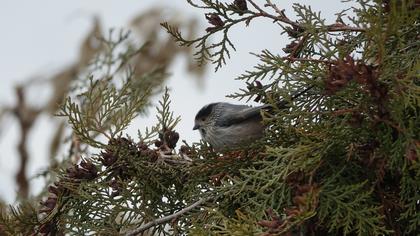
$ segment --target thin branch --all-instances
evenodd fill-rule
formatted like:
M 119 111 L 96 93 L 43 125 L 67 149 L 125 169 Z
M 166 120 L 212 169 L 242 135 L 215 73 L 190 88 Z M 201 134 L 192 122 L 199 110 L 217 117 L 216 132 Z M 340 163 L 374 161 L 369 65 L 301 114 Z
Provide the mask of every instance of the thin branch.
M 286 57 L 282 57 L 282 59 L 294 62 L 297 61 L 309 62 L 313 62 L 329 64 L 333 64 L 333 62 L 326 60 L 317 59 L 311 58 L 302 58 Z
M 279 21 L 288 24 L 297 28 L 303 28 L 298 23 L 291 20 L 285 16 L 284 12 L 280 10 L 276 7 L 279 10 L 280 14 L 279 16 L 275 16 L 265 11 L 255 3 L 251 0 L 248 0 L 255 9 L 259 11 L 260 15 L 263 16 L 273 19 L 275 21 Z M 275 8 L 276 12 L 278 11 Z M 268 6 L 272 6 L 270 5 L 268 4 Z
M 278 21 L 292 26 L 301 29 L 305 29 L 302 25 L 297 22 L 291 20 L 285 15 L 284 10 L 281 10 L 274 4 L 269 0 L 266 0 L 266 4 L 263 6 L 267 7 L 271 7 L 278 15 L 278 16 L 273 15 L 264 10 L 260 7 L 252 0 L 248 0 L 249 3 L 258 11 L 261 16 L 264 16 L 273 19 L 274 21 Z M 327 25 L 326 30 L 330 32 L 344 31 L 365 32 L 366 30 L 362 28 L 354 27 L 343 24 L 333 24 L 331 25 Z
M 185 208 L 184 208 L 177 212 L 173 214 L 160 218 L 154 220 L 149 222 L 149 223 L 143 225 L 136 229 L 132 231 L 127 233 L 126 236 L 134 236 L 145 231 L 154 226 L 165 223 L 177 218 L 199 206 L 208 200 L 210 199 L 206 198 L 201 198 L 201 199 L 197 201 L 191 205 Z
M 365 32 L 366 30 L 362 28 L 349 26 L 344 24 L 332 24 L 327 26 L 327 30 L 330 32 L 345 31 L 361 32 Z
M 27 105 L 24 91 L 24 87 L 18 86 L 15 91 L 17 98 L 17 102 L 16 106 L 13 110 L 13 113 L 16 117 L 19 122 L 20 126 L 20 130 L 21 136 L 18 146 L 18 150 L 20 158 L 20 165 L 18 173 L 16 175 L 16 181 L 19 187 L 18 192 L 19 196 L 23 198 L 27 198 L 29 191 L 29 183 L 27 178 L 26 173 L 27 164 L 29 160 L 29 154 L 27 150 L 27 141 L 29 133 L 41 110 L 36 110 Z
M 274 4 L 270 1 L 272 0 L 266 0 L 267 4 L 266 2 L 265 6 L 269 6 L 273 8 L 281 17 L 286 17 L 284 11 L 286 10 L 282 9 L 284 10 L 281 10 L 276 6 L 276 4 Z

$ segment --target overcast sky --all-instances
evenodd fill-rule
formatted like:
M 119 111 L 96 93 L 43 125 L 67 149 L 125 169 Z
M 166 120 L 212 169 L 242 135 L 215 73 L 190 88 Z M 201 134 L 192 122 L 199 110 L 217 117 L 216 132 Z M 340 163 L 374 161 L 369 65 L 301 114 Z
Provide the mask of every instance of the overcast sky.
M 105 30 L 112 28 L 125 28 L 132 18 L 156 5 L 166 8 L 179 9 L 187 18 L 195 16 L 201 20 L 201 34 L 207 26 L 202 10 L 191 8 L 185 1 L 177 0 L 154 1 L 150 0 L 133 1 L 101 0 L 77 0 L 67 1 L 45 0 L 0 0 L 0 69 L 1 73 L 0 86 L 0 106 L 15 104 L 14 86 L 27 80 L 39 76 L 45 76 L 64 68 L 76 60 L 80 42 L 90 28 L 92 16 L 99 16 Z M 275 53 L 281 53 L 288 41 L 284 36 L 280 36 L 280 29 L 267 20 L 259 20 L 250 24 L 249 28 L 241 27 L 232 30 L 231 37 L 237 49 L 226 67 L 215 73 L 213 67 L 207 70 L 203 89 L 199 89 L 195 80 L 184 71 L 185 62 L 183 58 L 178 58 L 170 70 L 172 74 L 166 85 L 171 89 L 172 107 L 176 115 L 180 115 L 182 120 L 177 129 L 182 138 L 190 143 L 199 140 L 198 132 L 192 132 L 193 120 L 196 111 L 207 103 L 218 101 L 241 103 L 241 101 L 233 101 L 225 96 L 247 86 L 241 82 L 232 79 L 256 65 L 257 59 L 248 53 L 268 49 Z M 16 188 L 14 177 L 18 166 L 16 145 L 19 135 L 17 124 L 10 118 L 0 125 L 0 198 L 10 203 L 14 201 Z M 47 145 L 53 132 L 50 124 L 55 121 L 48 117 L 40 117 L 30 135 L 29 152 L 32 156 L 29 162 L 28 176 L 32 177 L 47 165 L 48 155 Z M 319 11 L 330 23 L 335 20 L 334 13 L 349 7 L 349 3 L 344 4 L 337 0 L 331 1 L 320 0 L 294 1 L 277 0 L 278 7 L 286 9 L 287 16 L 293 17 L 292 2 L 311 5 L 314 10 Z M 154 124 L 154 112 L 150 111 L 151 117 L 137 119 L 126 132 L 136 137 L 137 130 Z M 31 102 L 37 103 L 48 96 L 48 91 L 36 91 L 36 94 L 31 94 Z M 43 185 L 40 178 L 31 181 L 32 193 L 38 193 Z

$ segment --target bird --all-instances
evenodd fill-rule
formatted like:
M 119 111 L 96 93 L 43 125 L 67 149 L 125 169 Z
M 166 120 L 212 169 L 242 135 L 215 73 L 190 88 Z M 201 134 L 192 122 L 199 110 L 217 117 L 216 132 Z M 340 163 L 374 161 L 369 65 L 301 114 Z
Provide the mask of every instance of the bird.
M 252 140 L 256 140 L 262 137 L 264 128 L 262 121 L 261 110 L 268 107 L 268 105 L 253 107 L 245 105 L 239 105 L 222 102 L 217 102 L 206 105 L 200 109 L 195 118 L 193 130 L 198 130 L 201 136 L 202 140 L 210 144 L 213 149 L 217 151 L 236 149 Z
M 263 137 L 266 126 L 263 123 L 262 111 L 272 112 L 273 106 L 269 104 L 254 107 L 246 105 L 233 104 L 224 102 L 215 102 L 203 106 L 197 113 L 195 117 L 193 130 L 198 130 L 203 141 L 207 142 L 216 151 L 226 151 L 239 149 Z M 283 109 L 289 107 L 289 102 L 282 100 L 277 105 L 278 108 Z M 309 87 L 291 96 L 292 101 L 293 100 L 313 87 Z

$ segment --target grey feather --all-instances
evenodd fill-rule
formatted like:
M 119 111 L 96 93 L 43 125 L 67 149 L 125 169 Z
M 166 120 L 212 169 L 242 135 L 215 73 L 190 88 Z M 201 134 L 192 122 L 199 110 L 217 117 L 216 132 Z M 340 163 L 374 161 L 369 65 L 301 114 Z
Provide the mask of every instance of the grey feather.
M 262 120 L 261 114 L 261 110 L 270 108 L 270 106 L 269 105 L 265 105 L 256 107 L 251 107 L 243 105 L 224 104 L 224 109 L 230 110 L 232 112 L 225 112 L 215 120 L 215 125 L 223 127 L 231 126 L 233 124 L 238 124 L 242 123 L 246 121 L 253 120 L 259 121 Z

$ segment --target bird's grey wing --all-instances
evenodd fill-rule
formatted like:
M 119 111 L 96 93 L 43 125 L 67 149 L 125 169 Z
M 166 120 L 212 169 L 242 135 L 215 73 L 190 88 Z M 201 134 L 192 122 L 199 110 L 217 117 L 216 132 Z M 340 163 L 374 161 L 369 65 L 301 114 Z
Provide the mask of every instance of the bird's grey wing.
M 218 126 L 225 127 L 230 126 L 233 124 L 238 124 L 247 121 L 255 119 L 261 119 L 261 109 L 267 109 L 271 107 L 270 105 L 266 105 L 255 107 L 250 107 L 242 105 L 235 105 L 238 107 L 233 107 L 229 109 L 231 111 L 227 112 L 226 112 L 217 119 L 215 123 Z
M 217 126 L 226 127 L 231 125 L 241 123 L 253 119 L 261 119 L 261 109 L 270 111 L 273 107 L 268 104 L 256 107 L 250 107 L 243 105 L 236 105 L 225 103 L 219 103 L 224 110 L 223 115 L 221 115 L 217 118 L 215 123 Z M 290 101 L 286 100 L 281 100 L 276 104 L 278 109 L 287 109 L 290 105 Z M 313 85 L 301 91 L 293 94 L 292 95 L 290 100 L 294 100 L 314 87 Z

